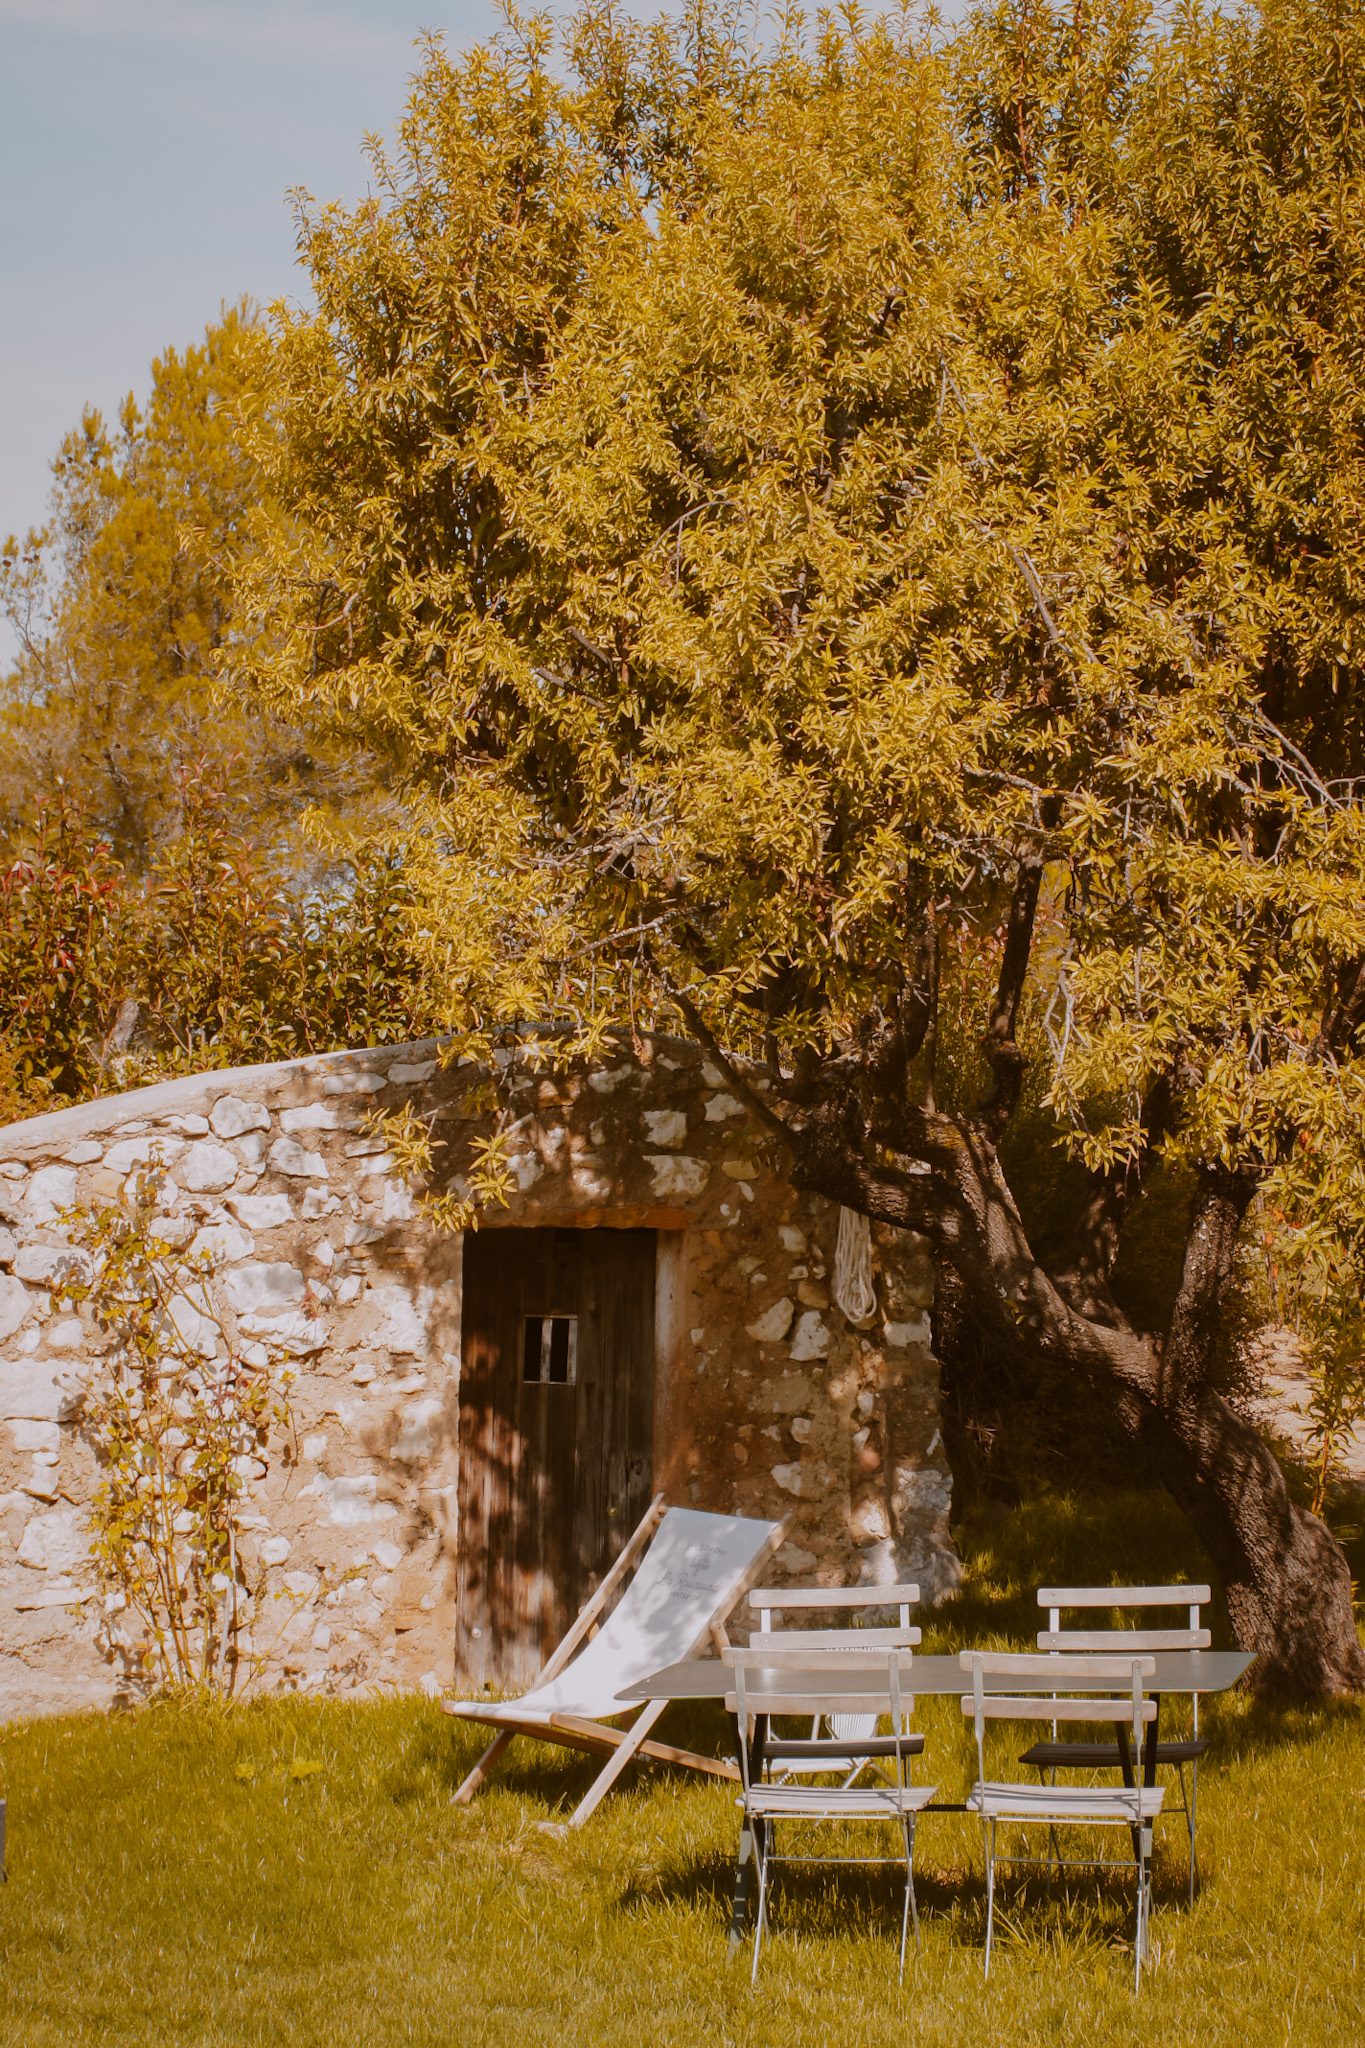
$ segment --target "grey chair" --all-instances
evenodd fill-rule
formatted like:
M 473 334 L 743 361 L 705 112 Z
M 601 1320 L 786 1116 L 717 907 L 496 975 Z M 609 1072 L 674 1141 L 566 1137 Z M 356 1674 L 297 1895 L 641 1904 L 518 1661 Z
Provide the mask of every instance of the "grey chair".
M 750 1609 L 759 1616 L 759 1634 L 751 1636 L 750 1649 L 761 1649 L 768 1667 L 803 1661 L 809 1651 L 829 1650 L 859 1654 L 913 1648 L 921 1642 L 921 1631 L 910 1624 L 910 1608 L 920 1600 L 918 1584 L 900 1583 L 882 1587 L 830 1588 L 755 1588 L 749 1594 Z M 837 1711 L 812 1718 L 808 1736 L 770 1736 L 765 1748 L 765 1765 L 770 1775 L 786 1778 L 842 1773 L 845 1785 L 885 1765 L 898 1751 L 890 1738 L 877 1736 L 877 1716 Z M 773 1627 L 774 1617 L 794 1612 L 827 1617 L 897 1607 L 899 1626 Z M 922 1754 L 924 1737 L 915 1732 L 900 1745 L 905 1754 Z
M 1209 1648 L 1211 1632 L 1201 1623 L 1201 1606 L 1212 1598 L 1209 1585 L 1178 1585 L 1174 1586 L 1041 1588 L 1037 1595 L 1038 1606 L 1048 1609 L 1048 1626 L 1037 1635 L 1038 1648 L 1054 1652 L 1120 1654 Z M 1199 1697 L 1193 1694 L 1193 1726 L 1190 1738 L 1156 1741 L 1155 1765 L 1176 1768 L 1188 1841 L 1188 1897 L 1193 1906 L 1197 1870 L 1196 1841 L 1198 1766 L 1209 1745 L 1199 1737 Z M 1057 1770 L 1114 1770 L 1120 1767 L 1114 1743 L 1058 1741 L 1055 1726 L 1050 1740 L 1036 1742 L 1019 1760 L 1055 1777 Z M 1188 1608 L 1188 1626 L 1172 1628 L 1062 1629 L 1061 1614 L 1068 1610 L 1105 1610 L 1136 1611 L 1177 1607 Z
M 912 1653 L 895 1649 L 854 1658 L 842 1650 L 806 1651 L 800 1667 L 774 1667 L 764 1647 L 726 1652 L 733 1662 L 734 1688 L 724 1703 L 738 1721 L 744 1824 L 754 1843 L 759 1875 L 759 1897 L 751 1982 L 756 1980 L 760 1950 L 766 1928 L 769 1874 L 775 1864 L 899 1864 L 900 1856 L 820 1856 L 785 1853 L 778 1848 L 778 1827 L 885 1822 L 895 1827 L 902 1837 L 905 1881 L 899 1961 L 902 1979 L 909 1919 L 913 1917 L 918 1944 L 918 1918 L 912 1881 L 915 1816 L 933 1799 L 936 1787 L 911 1784 L 909 1777 Z M 882 1715 L 889 1716 L 895 1772 L 891 1782 L 820 1785 L 770 1781 L 763 1775 L 766 1723 L 773 1717 L 797 1715 L 827 1716 L 847 1711 L 868 1717 L 875 1726 Z M 824 1672 L 834 1681 L 829 1692 L 820 1688 Z
M 1058 1827 L 1117 1827 L 1130 1831 L 1137 1874 L 1137 1907 L 1134 1949 L 1136 1989 L 1147 1944 L 1152 1827 L 1163 1806 L 1164 1788 L 1138 1785 L 1064 1785 L 987 1779 L 984 1755 L 985 1724 L 990 1719 L 1101 1722 L 1129 1726 L 1135 1749 L 1141 1747 L 1143 1727 L 1156 1718 L 1156 1703 L 1144 1696 L 1144 1682 L 1155 1670 L 1153 1657 L 1069 1656 L 963 1651 L 959 1663 L 972 1677 L 972 1692 L 961 1697 L 962 1713 L 973 1716 L 978 1774 L 965 1808 L 981 1816 L 987 1883 L 985 1974 L 989 1977 L 993 1937 L 996 1863 L 1038 1862 L 1037 1856 L 1003 1857 L 997 1854 L 997 1827 L 1002 1823 L 1048 1827 L 1049 1850 Z M 1106 1682 L 1127 1688 L 1127 1698 L 1009 1693 L 1007 1683 L 1042 1679 L 1060 1687 Z

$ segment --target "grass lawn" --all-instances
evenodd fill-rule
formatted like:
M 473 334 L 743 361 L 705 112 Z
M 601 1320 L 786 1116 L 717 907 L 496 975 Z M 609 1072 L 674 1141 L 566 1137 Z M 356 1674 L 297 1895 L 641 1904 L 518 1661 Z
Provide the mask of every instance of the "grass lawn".
M 0 1732 L 0 1790 L 9 1800 L 9 1885 L 1 1892 L 0 2048 L 170 2043 L 508 2044 L 853 2044 L 1078 2042 L 1229 2043 L 1353 2044 L 1365 2035 L 1359 1968 L 1365 1948 L 1365 1718 L 1357 1707 L 1279 1713 L 1238 1698 L 1205 1706 L 1213 1747 L 1201 1788 L 1202 1892 L 1192 1913 L 1183 1905 L 1183 1830 L 1170 1822 L 1158 1860 L 1153 1962 L 1135 2007 L 1131 1984 L 1132 1882 L 1007 1890 L 992 1983 L 981 1982 L 984 1911 L 979 1836 L 956 1816 L 922 1822 L 917 1854 L 924 1949 L 896 1985 L 897 1893 L 890 1877 L 786 1879 L 755 1992 L 726 1956 L 725 1925 L 737 1815 L 727 1786 L 645 1771 L 574 1836 L 547 1830 L 579 1794 L 592 1767 L 521 1742 L 490 1793 L 466 1811 L 449 1802 L 479 1740 L 423 1701 L 346 1706 L 285 1700 L 218 1712 L 163 1704 L 133 1716 L 26 1723 Z M 1055 1501 L 964 1532 L 972 1570 L 965 1593 L 925 1636 L 928 1650 L 988 1639 L 1023 1645 L 1037 1622 L 1028 1589 L 1041 1578 L 1194 1569 L 1181 1523 L 1147 1497 L 1090 1512 Z M 967 1781 L 970 1741 L 951 1702 L 924 1702 L 927 1765 L 948 1796 Z M 682 1740 L 725 1747 L 720 1713 L 674 1711 Z

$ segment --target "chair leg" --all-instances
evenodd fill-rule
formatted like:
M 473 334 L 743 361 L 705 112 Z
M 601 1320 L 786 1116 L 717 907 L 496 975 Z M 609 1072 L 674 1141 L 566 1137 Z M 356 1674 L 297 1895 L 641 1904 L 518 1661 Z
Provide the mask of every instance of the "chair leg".
M 1135 1958 L 1135 1993 L 1140 1987 L 1141 1965 L 1147 1951 L 1147 1934 L 1150 1911 L 1150 1866 L 1152 1843 L 1152 1827 L 1148 1824 L 1141 1827 L 1139 1837 L 1137 1922 L 1134 1948 Z
M 775 1822 L 769 1821 L 755 1831 L 755 1849 L 758 1865 L 759 1889 L 755 1941 L 751 1975 L 751 1986 L 755 1984 L 762 1940 L 766 1925 L 766 1890 L 768 1871 L 768 1855 L 772 1845 L 772 1836 L 775 1831 Z
M 915 1835 L 915 1819 L 910 1815 L 907 1819 L 907 1891 L 912 1925 L 915 1937 L 917 1955 L 921 1950 L 922 1946 L 913 1873 L 913 1859 Z M 903 1919 L 902 1942 L 902 1978 L 904 1954 L 905 1931 Z
M 1180 1780 L 1189 1838 L 1189 1867 L 1188 1894 L 1190 1908 L 1194 1906 L 1197 1870 L 1196 1830 L 1197 1810 L 1198 1758 L 1191 1761 L 1191 1775 L 1190 1796 L 1186 1800 L 1184 1766 L 1180 1765 Z
M 493 1765 L 508 1747 L 513 1739 L 514 1731 L 505 1730 L 496 1735 L 478 1761 L 452 1796 L 453 1803 L 464 1805 L 470 1803 L 476 1791 Z
M 996 1822 L 992 1819 L 988 1823 L 983 1816 L 983 1845 L 985 1849 L 987 1868 L 987 1919 L 985 1961 L 985 1978 L 989 1980 L 993 1935 L 993 1908 Z

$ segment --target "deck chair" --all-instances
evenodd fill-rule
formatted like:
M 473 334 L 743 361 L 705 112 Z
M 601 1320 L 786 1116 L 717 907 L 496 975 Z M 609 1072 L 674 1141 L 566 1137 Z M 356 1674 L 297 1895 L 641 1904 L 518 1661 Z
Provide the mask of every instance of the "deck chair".
M 754 1843 L 758 1861 L 759 1893 L 751 1982 L 756 1980 L 761 1943 L 766 1930 L 768 1880 L 771 1867 L 778 1863 L 821 1863 L 880 1864 L 901 1861 L 899 1857 L 789 1855 L 778 1852 L 778 1824 L 808 1824 L 890 1822 L 901 1835 L 904 1847 L 905 1885 L 899 1959 L 902 1980 L 909 1918 L 913 1914 L 918 1946 L 919 1930 L 913 1883 L 913 1852 L 916 1815 L 934 1798 L 936 1787 L 910 1784 L 907 1716 L 912 1710 L 912 1653 L 895 1649 L 852 1659 L 845 1650 L 807 1650 L 798 1669 L 773 1665 L 768 1649 L 752 1647 L 727 1653 L 735 1678 L 725 1703 L 739 1725 L 744 1825 Z M 762 1776 L 768 1718 L 810 1714 L 818 1718 L 851 1707 L 875 1723 L 884 1714 L 890 1717 L 895 1773 L 892 1782 L 825 1787 L 769 1782 Z M 833 1694 L 820 1691 L 821 1670 L 839 1667 L 845 1681 Z
M 1208 1584 L 1154 1587 L 1041 1588 L 1037 1595 L 1038 1605 L 1048 1610 L 1048 1629 L 1038 1632 L 1038 1648 L 1056 1652 L 1142 1653 L 1163 1650 L 1198 1650 L 1210 1647 L 1210 1631 L 1201 1624 L 1200 1607 L 1212 1597 Z M 1193 1726 L 1191 1738 L 1156 1742 L 1156 1765 L 1176 1768 L 1188 1841 L 1188 1897 L 1193 1906 L 1197 1873 L 1196 1844 L 1198 1765 L 1209 1745 L 1199 1737 L 1199 1698 L 1193 1694 Z M 1113 1770 L 1119 1768 L 1113 1744 L 1058 1741 L 1054 1726 L 1051 1740 L 1035 1743 L 1019 1760 L 1055 1777 L 1057 1769 Z M 1097 1630 L 1061 1629 L 1060 1621 L 1063 1610 L 1115 1609 L 1128 1611 L 1186 1606 L 1189 1626 L 1171 1629 L 1126 1628 Z M 1185 1765 L 1190 1765 L 1190 1784 L 1186 1786 Z
M 570 1826 L 581 1826 L 632 1760 L 641 1756 L 730 1778 L 740 1777 L 733 1764 L 646 1739 L 668 1701 L 651 1701 L 643 1707 L 619 1697 L 623 1690 L 662 1667 L 697 1655 L 705 1646 L 728 1647 L 723 1624 L 785 1538 L 787 1520 L 777 1523 L 666 1506 L 661 1493 L 529 1692 L 513 1701 L 444 1701 L 446 1713 L 485 1724 L 499 1732 L 454 1795 L 457 1803 L 468 1803 L 496 1760 L 518 1734 L 607 1758 L 605 1766 L 570 1818 Z M 623 1714 L 635 1717 L 625 1731 L 601 1724 Z
M 921 1631 L 909 1623 L 910 1608 L 920 1600 L 918 1584 L 895 1584 L 890 1586 L 845 1588 L 754 1588 L 749 1595 L 749 1608 L 760 1617 L 759 1633 L 751 1636 L 750 1648 L 764 1650 L 766 1665 L 801 1661 L 809 1650 L 828 1649 L 863 1655 L 869 1651 L 912 1648 L 921 1642 Z M 770 1737 L 764 1749 L 769 1775 L 785 1779 L 842 1773 L 845 1787 L 886 1764 L 895 1754 L 922 1754 L 925 1739 L 919 1733 L 907 1734 L 901 1744 L 877 1734 L 877 1716 L 839 1712 L 812 1717 L 808 1737 Z M 772 1628 L 773 1616 L 795 1610 L 826 1615 L 898 1607 L 899 1627 Z
M 984 1759 L 984 1730 L 987 1719 L 1101 1722 L 1130 1725 L 1134 1752 L 1141 1752 L 1143 1727 L 1157 1717 L 1156 1702 L 1144 1697 L 1144 1682 L 1156 1670 L 1152 1656 L 1069 1656 L 963 1651 L 960 1666 L 972 1675 L 972 1692 L 961 1697 L 962 1713 L 973 1717 L 978 1766 L 976 1783 L 964 1804 L 981 1818 L 987 1878 L 985 1973 L 989 1978 L 993 1931 L 996 1862 L 1038 1862 L 1038 1857 L 997 1857 L 996 1832 L 999 1822 L 1049 1827 L 1049 1848 L 1058 1826 L 1121 1827 L 1131 1831 L 1137 1875 L 1137 1909 L 1135 1943 L 1135 1990 L 1146 1950 L 1149 1913 L 1152 1826 L 1161 1809 L 1165 1789 L 1138 1785 L 1065 1785 L 987 1780 Z M 1110 1681 L 1127 1689 L 1127 1698 L 1011 1696 L 1000 1683 L 1009 1680 L 1048 1679 L 1061 1686 Z

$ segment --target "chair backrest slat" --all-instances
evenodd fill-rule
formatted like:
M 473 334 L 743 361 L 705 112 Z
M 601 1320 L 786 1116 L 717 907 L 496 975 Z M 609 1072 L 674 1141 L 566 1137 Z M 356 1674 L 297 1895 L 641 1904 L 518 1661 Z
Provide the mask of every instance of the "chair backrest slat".
M 1116 1723 L 1133 1721 L 1134 1709 L 1131 1699 L 1069 1698 L 1052 1698 L 1044 1696 L 1012 1696 L 983 1693 L 982 1712 L 985 1719 L 1005 1719 Z M 1143 1700 L 1140 1705 L 1140 1718 L 1145 1723 L 1156 1719 L 1158 1710 L 1155 1700 Z M 975 1712 L 974 1694 L 966 1694 L 960 1699 L 964 1716 Z
M 861 1586 L 854 1588 L 757 1588 L 750 1590 L 749 1605 L 756 1610 L 770 1609 L 886 1607 L 906 1602 L 917 1605 L 920 1594 L 919 1586 L 910 1582 L 883 1586 Z
M 805 1631 L 772 1630 L 772 1613 L 787 1610 L 837 1612 L 898 1607 L 900 1628 L 908 1628 L 911 1606 L 919 1602 L 919 1586 L 911 1583 L 898 1583 L 888 1586 L 846 1588 L 754 1588 L 749 1595 L 750 1608 L 759 1615 L 760 1634 L 789 1633 L 795 1636 Z M 842 1635 L 854 1637 L 865 1633 L 855 1626 L 839 1631 Z
M 960 1653 L 960 1668 L 971 1671 L 979 1668 L 983 1675 L 1025 1676 L 1051 1680 L 1058 1679 L 1128 1682 L 1136 1668 L 1141 1677 L 1152 1677 L 1156 1670 L 1152 1655 L 1079 1655 L 1071 1657 L 1035 1653 L 977 1652 L 965 1650 Z
M 1051 1629 L 1040 1631 L 1037 1638 L 1040 1650 L 1077 1651 L 1115 1651 L 1130 1648 L 1136 1651 L 1167 1651 L 1208 1649 L 1212 1636 L 1206 1627 L 1164 1630 L 1124 1630 L 1092 1631 Z
M 917 1646 L 921 1642 L 922 1632 L 918 1627 L 857 1629 L 777 1631 L 761 1633 L 751 1641 L 750 1648 L 762 1650 L 763 1659 L 769 1664 L 803 1662 L 815 1652 L 837 1653 L 843 1662 L 851 1658 L 861 1660 L 870 1653 Z
M 1192 1584 L 1154 1587 L 1119 1586 L 1105 1587 L 1040 1588 L 1036 1596 L 1039 1607 L 1135 1607 L 1201 1605 L 1212 1598 L 1210 1586 Z

